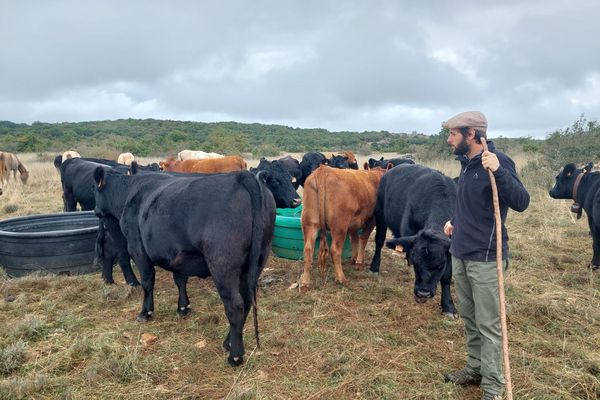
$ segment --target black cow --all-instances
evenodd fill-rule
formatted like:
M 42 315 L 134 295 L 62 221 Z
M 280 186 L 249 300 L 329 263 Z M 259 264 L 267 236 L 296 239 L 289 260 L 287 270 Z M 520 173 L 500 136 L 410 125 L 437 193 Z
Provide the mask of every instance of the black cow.
M 344 169 L 358 169 L 356 168 L 351 168 L 351 167 L 348 161 L 348 157 L 341 155 L 332 155 L 328 160 L 328 165 L 335 168 Z
M 279 165 L 275 168 L 278 170 L 280 169 L 289 174 L 290 179 L 295 190 L 299 187 L 299 181 L 302 175 L 300 164 L 297 160 L 290 156 L 287 156 L 280 159 L 272 161 L 268 161 L 268 160 L 262 156 L 256 168 L 249 168 L 250 172 L 257 173 L 255 172 L 267 170 L 273 165 Z
M 586 213 L 593 242 L 593 255 L 590 266 L 592 270 L 600 269 L 600 172 L 589 172 L 592 168 L 594 164 L 588 164 L 585 168 L 581 169 L 577 168 L 575 164 L 571 163 L 565 166 L 556 177 L 555 185 L 549 192 L 550 197 L 557 199 L 573 199 Z M 574 188 L 578 180 L 576 193 Z
M 277 160 L 284 168 L 286 170 L 289 172 L 293 179 L 292 180 L 294 188 L 296 189 L 300 186 L 298 182 L 302 176 L 302 171 L 300 166 L 300 162 L 294 158 L 288 155 Z
M 93 210 L 95 206 L 93 187 L 93 172 L 97 166 L 101 166 L 108 168 L 115 168 L 122 173 L 127 174 L 129 167 L 109 160 L 82 158 L 72 158 L 64 161 L 60 166 L 61 182 L 63 190 L 63 195 L 64 211 L 76 211 L 78 203 L 82 211 Z
M 455 182 L 441 173 L 421 165 L 403 164 L 389 170 L 383 177 L 378 189 L 376 211 L 376 223 L 375 252 L 370 268 L 372 272 L 379 272 L 381 251 L 385 239 L 387 227 L 391 228 L 394 238 L 385 244 L 391 248 L 402 246 L 409 264 L 413 266 L 415 275 L 414 295 L 416 301 L 420 303 L 434 297 L 438 282 L 441 282 L 442 292 L 441 301 L 442 313 L 453 317 L 456 313 L 450 292 L 450 286 L 452 275 L 451 257 L 449 251 L 451 241 L 443 232 L 443 225 L 452 217 L 455 206 L 457 191 Z
M 321 153 L 317 152 L 308 152 L 303 155 L 300 165 L 302 175 L 299 181 L 299 185 L 303 187 L 305 182 L 309 175 L 321 165 L 329 163 L 328 159 Z
M 63 190 L 64 211 L 76 211 L 78 202 L 82 211 L 93 210 L 95 206 L 93 172 L 98 167 L 113 169 L 124 175 L 128 173 L 128 167 L 109 160 L 77 158 L 66 159 L 60 166 L 61 178 Z M 133 287 L 140 285 L 132 269 L 126 243 L 123 244 L 123 236 L 118 225 L 100 218 L 95 250 L 96 256 L 96 263 L 102 264 L 102 277 L 105 283 L 114 284 L 112 269 L 114 262 L 118 260 L 126 282 Z
M 416 164 L 413 160 L 405 158 L 399 158 L 385 159 L 382 157 L 378 160 L 371 158 L 368 161 L 368 165 L 370 169 L 377 167 L 386 168 L 390 163 L 394 166 L 405 164 Z
M 228 363 L 235 367 L 243 362 L 244 349 L 242 335 L 244 326 L 250 307 L 254 305 L 255 334 L 258 345 L 258 329 L 255 304 L 257 282 L 269 255 L 274 228 L 276 206 L 273 196 L 262 179 L 246 171 L 190 177 L 175 177 L 164 174 L 140 174 L 128 176 L 99 167 L 94 171 L 96 207 L 96 214 L 101 217 L 112 216 L 119 219 L 121 229 L 127 240 L 129 251 L 140 272 L 145 297 L 137 320 L 146 322 L 154 312 L 153 293 L 156 265 L 171 271 L 179 291 L 178 314 L 187 315 L 190 305 L 186 290 L 188 276 L 204 278 L 211 276 L 223 301 L 230 328 L 223 345 L 229 352 Z
M 139 286 L 140 284 L 132 269 L 131 265 L 130 256 L 127 247 L 127 242 L 121 231 L 118 220 L 110 216 L 108 217 L 99 218 L 99 228 L 95 248 L 95 258 L 94 263 L 102 265 L 102 277 L 104 282 L 108 284 L 114 284 L 113 273 L 113 266 L 118 262 L 124 276 L 126 282 L 133 287 Z

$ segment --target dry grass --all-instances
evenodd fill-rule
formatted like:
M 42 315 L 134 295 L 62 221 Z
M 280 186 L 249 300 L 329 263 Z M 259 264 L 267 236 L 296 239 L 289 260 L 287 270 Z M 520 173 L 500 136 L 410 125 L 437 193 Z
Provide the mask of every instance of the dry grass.
M 104 286 L 99 275 L 47 277 L 35 276 L 11 280 L 0 274 L 0 349 L 5 352 L 20 346 L 26 347 L 25 357 L 0 376 L 0 399 L 30 398 L 173 399 L 479 399 L 479 388 L 460 388 L 442 382 L 443 373 L 463 365 L 465 354 L 462 322 L 441 317 L 438 298 L 421 306 L 412 300 L 413 273 L 402 259 L 385 252 L 379 279 L 348 267 L 349 288 L 320 282 L 306 295 L 287 288 L 300 277 L 302 263 L 271 258 L 262 279 L 268 283 L 259 290 L 259 315 L 262 349 L 256 349 L 250 319 L 246 331 L 247 363 L 238 369 L 230 368 L 220 347 L 227 327 L 222 304 L 211 281 L 190 280 L 189 293 L 194 312 L 187 320 L 176 317 L 176 289 L 169 274 L 159 269 L 157 274 L 155 319 L 146 325 L 133 322 L 141 304 L 141 291 L 127 288 L 119 271 L 114 271 L 118 285 Z M 584 268 L 591 258 L 591 242 L 585 220 L 573 220 L 568 210 L 568 201 L 551 200 L 544 188 L 530 188 L 532 203 L 526 213 L 509 213 L 512 258 L 507 277 L 510 345 L 515 399 L 597 399 L 600 395 L 600 276 Z M 1 199 L 0 218 L 62 210 L 58 175 L 49 161 L 40 162 L 35 155 L 20 157 L 32 174 L 27 187 L 11 181 Z M 456 162 L 449 160 L 434 166 L 452 177 L 458 173 Z M 145 331 L 158 337 L 158 341 L 144 348 L 138 340 Z M 16 204 L 17 210 L 5 213 L 6 204 Z M 514 157 L 521 166 L 526 158 Z M 372 244 L 368 246 L 368 256 L 372 256 Z

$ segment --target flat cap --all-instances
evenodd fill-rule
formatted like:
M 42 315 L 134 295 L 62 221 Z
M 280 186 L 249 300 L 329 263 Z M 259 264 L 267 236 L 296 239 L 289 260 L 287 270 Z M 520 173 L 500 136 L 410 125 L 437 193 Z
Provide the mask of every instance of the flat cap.
M 461 128 L 470 127 L 475 128 L 484 132 L 484 134 L 487 130 L 487 120 L 485 116 L 482 112 L 476 111 L 466 111 L 458 114 L 454 116 L 447 121 L 444 122 L 442 126 L 449 129 Z

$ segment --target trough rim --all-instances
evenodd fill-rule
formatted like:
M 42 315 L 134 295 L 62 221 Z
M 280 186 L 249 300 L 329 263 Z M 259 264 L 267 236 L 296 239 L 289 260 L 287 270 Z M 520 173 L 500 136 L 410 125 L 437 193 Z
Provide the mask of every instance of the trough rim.
M 32 220 L 40 222 L 44 220 L 51 219 L 61 220 L 60 216 L 67 220 L 75 221 L 82 220 L 92 220 L 97 217 L 94 211 L 74 211 L 70 212 L 51 213 L 41 214 L 35 214 L 24 216 L 14 217 L 6 219 L 0 221 L 0 238 L 53 238 L 78 235 L 92 233 L 98 230 L 98 225 L 89 227 L 39 232 L 16 232 L 5 230 L 4 225 L 25 221 Z

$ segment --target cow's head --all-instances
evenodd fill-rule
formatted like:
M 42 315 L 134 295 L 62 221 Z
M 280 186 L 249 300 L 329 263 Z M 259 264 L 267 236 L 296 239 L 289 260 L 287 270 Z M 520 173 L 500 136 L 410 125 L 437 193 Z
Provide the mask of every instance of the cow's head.
M 165 171 L 171 171 L 171 167 L 175 165 L 176 165 L 176 160 L 172 157 L 170 157 L 165 160 L 166 161 L 161 161 L 158 163 L 159 167 L 160 170 Z
M 346 169 L 350 168 L 350 165 L 348 161 L 348 157 L 340 155 L 332 155 L 329 159 L 329 164 L 330 166 L 335 168 Z
M 450 262 L 449 248 L 451 243 L 450 239 L 441 232 L 434 231 L 429 229 L 425 229 L 418 232 L 416 235 L 392 239 L 386 242 L 386 245 L 391 248 L 405 253 L 409 264 L 413 266 L 415 274 L 415 278 L 414 295 L 417 302 L 421 303 L 435 296 L 437 285 Z
M 368 163 L 368 169 L 374 168 L 375 167 L 379 165 L 378 160 L 371 158 L 369 158 Z M 367 169 L 366 167 L 365 169 Z
M 266 159 L 267 158 L 261 157 L 259 163 L 256 168 L 258 171 L 267 169 L 271 164 L 271 162 Z
M 54 159 L 54 165 L 56 169 L 60 169 L 60 167 L 62 163 L 62 155 L 58 154 Z
M 97 217 L 101 218 L 109 215 L 108 206 L 108 200 L 105 191 L 107 184 L 107 175 L 105 167 L 99 166 L 93 172 L 94 183 L 93 186 L 95 201 L 95 206 L 94 211 Z
M 305 181 L 312 172 L 322 165 L 328 165 L 329 161 L 323 154 L 316 152 L 310 152 L 303 155 L 302 160 L 300 163 L 301 175 L 300 179 L 298 181 L 299 185 L 304 186 Z
M 576 165 L 572 163 L 566 165 L 558 174 L 555 179 L 555 185 L 549 192 L 550 197 L 557 199 L 573 199 L 573 189 L 575 182 L 577 176 L 583 172 L 580 168 L 579 170 Z
M 294 187 L 292 184 L 292 178 L 289 172 L 284 169 L 277 161 L 273 161 L 266 169 L 257 172 L 273 195 L 277 208 L 294 208 L 301 204 L 301 200 Z
M 157 163 L 151 163 L 146 166 L 147 170 L 151 171 L 155 171 L 157 172 L 161 170 L 160 165 Z

